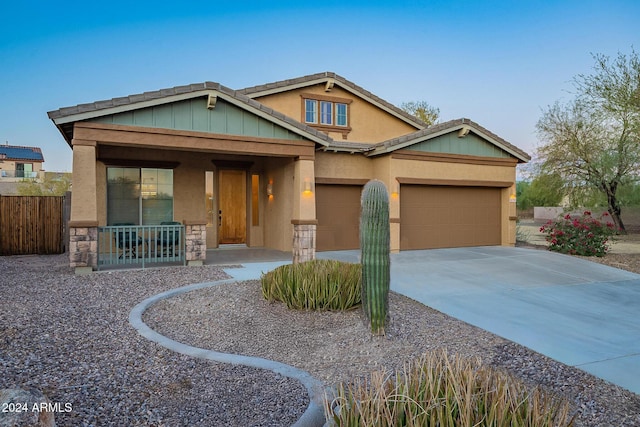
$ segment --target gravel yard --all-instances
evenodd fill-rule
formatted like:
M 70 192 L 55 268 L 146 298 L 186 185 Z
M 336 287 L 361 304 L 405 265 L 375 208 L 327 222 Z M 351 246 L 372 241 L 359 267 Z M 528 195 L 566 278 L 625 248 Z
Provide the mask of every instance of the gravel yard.
M 150 296 L 179 286 L 227 278 L 223 272 L 215 267 L 177 267 L 97 273 L 87 276 L 73 276 L 64 255 L 54 256 L 0 257 L 0 287 L 3 297 L 0 303 L 0 388 L 34 387 L 43 391 L 53 402 L 72 403 L 72 412 L 56 414 L 57 426 L 122 425 L 186 426 L 191 425 L 266 426 L 291 425 L 303 413 L 308 403 L 305 388 L 293 380 L 257 369 L 213 363 L 176 354 L 142 338 L 128 323 L 129 312 L 136 304 Z M 577 413 L 576 426 L 640 426 L 640 396 L 457 320 L 392 292 L 390 302 L 391 323 L 386 337 L 371 338 L 357 310 L 341 313 L 290 312 L 281 304 L 270 304 L 262 299 L 258 281 L 224 285 L 191 292 L 159 302 L 145 313 L 144 321 L 159 332 L 184 343 L 215 350 L 269 358 L 304 369 L 328 385 L 363 375 L 378 367 L 394 368 L 428 350 L 445 347 L 449 352 L 481 357 L 485 363 L 504 369 L 528 383 L 540 385 L 568 399 Z M 610 254 L 601 261 L 640 273 L 640 254 Z
M 34 387 L 43 391 L 52 402 L 72 403 L 72 411 L 55 414 L 57 426 L 289 426 L 299 418 L 308 404 L 306 389 L 296 381 L 263 370 L 215 363 L 176 354 L 141 337 L 128 323 L 129 312 L 138 302 L 163 291 L 184 285 L 227 278 L 219 269 L 210 267 L 176 267 L 75 276 L 68 267 L 67 256 L 0 257 L 0 291 L 0 388 Z

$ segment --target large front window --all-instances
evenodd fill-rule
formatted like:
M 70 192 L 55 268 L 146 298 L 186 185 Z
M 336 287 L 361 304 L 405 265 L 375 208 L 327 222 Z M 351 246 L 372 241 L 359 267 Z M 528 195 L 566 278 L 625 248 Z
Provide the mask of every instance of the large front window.
M 107 225 L 125 224 L 144 225 L 153 225 L 168 221 L 173 221 L 173 170 L 169 169 L 139 168 L 131 168 L 109 167 L 107 171 Z

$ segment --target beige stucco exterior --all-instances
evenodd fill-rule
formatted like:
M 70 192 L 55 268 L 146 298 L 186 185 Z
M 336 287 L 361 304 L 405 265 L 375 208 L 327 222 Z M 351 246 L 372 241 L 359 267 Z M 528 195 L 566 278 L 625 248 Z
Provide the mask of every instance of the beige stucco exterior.
M 420 151 L 412 150 L 410 139 L 397 146 L 390 142 L 379 152 L 362 146 L 411 135 L 421 130 L 421 123 L 412 123 L 389 110 L 388 106 L 372 101 L 369 93 L 358 94 L 337 85 L 315 84 L 276 92 L 254 98 L 259 103 L 285 115 L 286 119 L 275 116 L 273 126 L 281 126 L 297 134 L 297 138 L 281 138 L 144 126 L 107 123 L 99 120 L 83 119 L 73 123 L 73 186 L 71 226 L 80 228 L 107 226 L 107 168 L 114 167 L 168 168 L 173 169 L 173 220 L 194 227 L 196 233 L 205 233 L 204 242 L 210 249 L 218 246 L 218 228 L 215 224 L 219 207 L 219 170 L 232 169 L 246 171 L 246 246 L 264 247 L 293 252 L 294 259 L 312 258 L 315 254 L 315 228 L 318 223 L 315 184 L 361 185 L 374 178 L 385 183 L 390 193 L 391 251 L 400 251 L 402 184 L 500 187 L 501 201 L 501 245 L 515 244 L 515 172 L 518 159 L 501 151 L 502 157 L 429 152 L 423 134 L 419 134 Z M 304 122 L 304 96 L 343 101 L 349 105 L 349 132 L 317 126 L 316 131 L 302 125 L 291 127 L 289 118 Z M 447 137 L 463 144 L 465 134 L 458 124 Z M 487 144 L 494 144 L 494 135 L 477 128 L 477 135 Z M 207 172 L 212 172 L 212 200 L 207 209 Z M 262 120 L 270 118 L 265 110 L 249 110 L 253 103 L 246 114 L 259 114 Z M 320 139 L 315 131 L 327 133 L 338 145 Z M 206 109 L 216 111 L 210 94 Z M 448 132 L 446 127 L 433 138 Z M 254 175 L 259 183 L 254 185 Z
M 380 142 L 400 135 L 409 134 L 418 128 L 402 121 L 367 101 L 342 88 L 335 86 L 329 91 L 325 90 L 326 86 L 322 84 L 317 85 L 260 97 L 256 100 L 294 119 L 304 122 L 302 102 L 305 94 L 315 94 L 317 98 L 349 102 L 349 124 L 352 130 L 344 136 L 341 131 L 328 131 L 329 136 L 338 141 L 371 142 Z

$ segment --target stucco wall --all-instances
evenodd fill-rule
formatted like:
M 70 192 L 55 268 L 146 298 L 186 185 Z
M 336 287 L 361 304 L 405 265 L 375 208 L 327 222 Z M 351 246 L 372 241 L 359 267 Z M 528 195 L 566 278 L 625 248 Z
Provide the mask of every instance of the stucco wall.
M 399 177 L 430 179 L 447 179 L 477 181 L 504 181 L 515 182 L 515 166 L 499 166 L 442 162 L 392 159 L 391 170 L 392 175 Z
M 414 132 L 419 129 L 414 127 L 347 91 L 335 85 L 330 92 L 325 92 L 325 84 L 312 86 L 286 92 L 255 98 L 260 102 L 284 114 L 304 123 L 302 98 L 301 93 L 309 93 L 352 100 L 349 106 L 349 124 L 352 130 L 347 136 L 346 141 L 363 142 L 378 142 Z M 344 140 L 341 132 L 328 132 L 331 137 L 338 141 Z
M 264 240 L 265 246 L 283 251 L 290 251 L 292 247 L 293 232 L 291 223 L 293 207 L 293 197 L 294 163 L 293 159 L 279 159 L 273 158 L 266 160 L 264 177 L 267 183 L 271 182 L 273 195 L 267 198 L 264 210 Z
M 371 159 L 359 154 L 324 152 L 320 151 L 316 153 L 315 168 L 315 176 L 322 178 L 362 179 L 371 179 L 373 175 L 373 165 L 375 163 Z

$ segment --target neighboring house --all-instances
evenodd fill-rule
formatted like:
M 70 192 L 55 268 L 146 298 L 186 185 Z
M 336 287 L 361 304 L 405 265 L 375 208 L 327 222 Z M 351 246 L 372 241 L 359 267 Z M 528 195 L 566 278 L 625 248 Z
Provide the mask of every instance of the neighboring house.
M 41 179 L 43 172 L 42 164 L 44 159 L 40 148 L 35 147 L 13 146 L 6 144 L 0 146 L 0 195 L 18 195 L 18 183 L 26 179 Z
M 464 118 L 429 126 L 339 75 L 327 72 L 235 91 L 213 82 L 183 86 L 55 110 L 48 114 L 73 150 L 72 241 L 70 245 L 72 266 L 96 265 L 95 227 L 119 223 L 152 224 L 172 219 L 185 224 L 187 241 L 206 243 L 207 249 L 230 243 L 292 251 L 294 262 L 312 259 L 317 251 L 357 248 L 361 186 L 373 178 L 383 181 L 390 191 L 391 250 L 490 245 L 514 245 L 516 232 L 515 191 L 515 166 L 531 159 L 526 153 L 476 123 Z M 201 246 L 187 246 L 187 260 L 204 260 L 206 253 Z
M 6 180 L 13 179 L 19 181 L 26 178 L 37 178 L 40 176 L 39 172 L 43 170 L 42 165 L 44 158 L 40 148 L 36 147 L 15 146 L 7 145 L 0 145 L 0 179 Z

